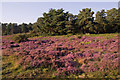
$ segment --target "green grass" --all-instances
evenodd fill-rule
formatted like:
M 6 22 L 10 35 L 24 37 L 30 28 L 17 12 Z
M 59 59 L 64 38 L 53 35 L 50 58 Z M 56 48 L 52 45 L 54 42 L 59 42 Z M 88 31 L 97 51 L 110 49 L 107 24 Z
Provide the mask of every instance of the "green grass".
M 78 37 L 76 38 L 81 38 L 83 36 L 98 37 L 106 37 L 104 38 L 108 39 L 112 38 L 116 36 L 120 36 L 120 33 L 111 33 L 109 34 L 80 34 L 72 35 L 74 34 L 61 35 L 49 36 L 51 35 L 47 36 L 41 36 L 43 35 L 38 36 L 30 37 L 30 39 L 34 38 L 47 37 L 55 37 L 56 39 L 63 38 L 63 37 L 66 38 L 73 36 Z
M 34 78 L 35 76 L 38 77 L 43 77 L 44 78 L 49 77 L 47 78 L 52 77 L 54 77 L 54 74 L 57 72 L 53 71 L 49 70 L 51 69 L 41 67 L 30 69 L 24 69 L 23 65 L 18 64 L 19 58 L 17 59 L 15 55 L 15 52 L 13 55 L 7 56 L 3 56 L 2 59 L 2 65 L 3 63 L 2 68 L 2 77 L 5 78 L 16 78 L 14 77 L 22 78 L 20 77 L 25 78 L 29 78 L 27 77 L 32 78 Z
M 88 78 L 92 78 L 90 77 L 95 78 L 112 78 L 113 79 L 120 78 L 120 74 L 119 74 L 118 70 L 110 70 L 112 71 L 108 71 L 104 72 L 104 71 L 99 72 L 101 71 L 92 72 L 88 72 L 87 74 Z
M 114 38 L 112 37 L 119 35 L 116 33 L 113 33 L 109 34 L 84 34 L 85 36 L 96 37 L 101 37 L 110 38 Z
M 8 76 L 12 78 L 14 78 L 18 73 L 23 71 L 22 69 L 21 71 L 22 68 L 23 67 L 18 64 L 17 65 L 17 61 L 18 61 L 14 55 L 14 54 L 10 56 L 3 56 L 2 59 L 2 65 L 3 63 L 2 68 L 3 68 L 2 71 L 3 76 L 1 77 L 5 78 L 6 77 L 7 79 Z M 20 72 L 18 72 L 18 71 L 19 71 Z

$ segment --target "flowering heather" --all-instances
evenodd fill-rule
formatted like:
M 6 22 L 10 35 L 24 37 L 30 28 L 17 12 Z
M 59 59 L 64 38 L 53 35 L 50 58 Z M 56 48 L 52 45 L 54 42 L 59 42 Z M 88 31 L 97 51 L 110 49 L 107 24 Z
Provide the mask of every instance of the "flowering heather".
M 81 76 L 86 77 L 83 75 L 87 73 L 87 76 L 90 77 L 89 75 L 93 73 L 97 73 L 99 71 L 105 73 L 107 73 L 106 76 L 110 77 L 110 76 L 118 78 L 119 76 L 120 75 L 116 72 L 113 74 L 108 74 L 113 72 L 111 71 L 118 71 L 119 66 L 120 67 L 118 62 L 120 57 L 119 58 L 118 46 L 119 46 L 118 36 L 115 36 L 112 38 L 107 39 L 106 37 L 102 36 L 93 37 L 89 36 L 84 36 L 80 38 L 76 37 L 78 36 L 63 37 L 65 36 L 54 37 L 56 36 L 50 37 L 45 37 L 31 38 L 30 37 L 28 41 L 24 42 L 17 43 L 10 38 L 13 36 L 3 36 L 2 43 L 3 64 L 3 77 L 8 77 L 10 76 L 4 76 L 5 75 L 11 75 L 10 77 L 30 77 L 30 75 L 33 77 L 54 77 L 52 76 L 59 77 L 69 77 L 74 75 L 78 77 Z M 7 65 L 9 67 L 10 69 L 9 71 L 6 67 L 5 59 L 8 59 L 9 57 L 11 61 L 15 59 L 14 63 L 13 61 L 9 62 L 13 65 Z M 19 72 L 20 70 L 24 72 L 25 73 L 21 73 Z M 16 73 L 16 74 L 13 73 L 14 69 Z M 93 76 L 95 77 L 98 75 L 97 74 Z M 11 66 L 14 68 L 10 68 L 9 66 Z M 30 73 L 27 73 L 27 71 L 30 71 Z

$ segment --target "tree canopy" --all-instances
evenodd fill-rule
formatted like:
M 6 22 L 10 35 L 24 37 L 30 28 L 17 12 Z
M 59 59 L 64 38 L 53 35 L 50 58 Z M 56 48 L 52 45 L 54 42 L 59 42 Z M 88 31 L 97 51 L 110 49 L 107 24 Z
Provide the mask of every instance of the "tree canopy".
M 102 33 L 112 33 L 119 32 L 120 30 L 120 16 L 119 11 L 120 13 L 120 7 L 119 9 L 113 8 L 109 10 L 105 11 L 103 8 L 101 11 L 96 12 L 95 16 L 92 15 L 94 15 L 94 11 L 91 10 L 91 8 L 86 8 L 81 10 L 78 15 L 73 15 L 72 13 L 66 12 L 65 12 L 63 8 L 59 9 L 53 9 L 51 8 L 48 13 L 44 12 L 43 15 L 43 17 L 39 17 L 35 23 L 28 23 L 30 24 L 23 23 L 18 25 L 17 23 L 2 23 L 2 34 L 4 35 L 8 35 L 20 33 L 25 33 L 32 32 L 39 35 L 47 34 L 48 35 L 63 35 L 70 34 L 89 33 L 93 33 L 97 34 Z

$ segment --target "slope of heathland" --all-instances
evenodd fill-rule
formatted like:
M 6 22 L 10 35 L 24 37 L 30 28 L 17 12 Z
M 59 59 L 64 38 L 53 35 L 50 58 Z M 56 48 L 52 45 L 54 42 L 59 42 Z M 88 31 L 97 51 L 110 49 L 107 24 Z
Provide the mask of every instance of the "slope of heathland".
M 55 78 L 59 77 L 64 78 L 120 78 L 120 74 L 118 71 L 119 66 L 120 52 L 118 52 L 118 48 L 120 45 L 119 43 L 120 39 L 118 39 L 118 34 L 86 34 L 82 35 L 70 35 L 56 36 L 40 37 L 42 36 L 29 38 L 28 39 L 27 41 L 17 43 L 12 39 L 13 35 L 6 36 L 2 36 L 2 77 L 5 78 Z

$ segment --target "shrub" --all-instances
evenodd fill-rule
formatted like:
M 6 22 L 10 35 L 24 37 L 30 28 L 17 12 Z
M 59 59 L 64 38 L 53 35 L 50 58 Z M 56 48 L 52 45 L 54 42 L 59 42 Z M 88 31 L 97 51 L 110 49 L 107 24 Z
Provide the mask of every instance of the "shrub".
M 66 37 L 69 37 L 73 35 L 74 34 L 67 34 Z
M 70 40 L 75 40 L 75 38 L 70 38 Z
M 81 37 L 82 39 L 83 34 L 79 35 L 76 37 L 80 39 Z
M 27 34 L 28 37 L 32 37 L 39 36 L 39 34 L 33 30 L 34 31 L 30 31 L 29 34 Z
M 18 34 L 14 36 L 13 35 L 13 40 L 18 43 L 23 42 L 28 40 L 28 36 L 25 34 Z

